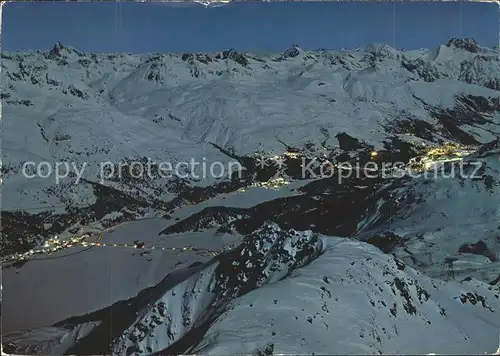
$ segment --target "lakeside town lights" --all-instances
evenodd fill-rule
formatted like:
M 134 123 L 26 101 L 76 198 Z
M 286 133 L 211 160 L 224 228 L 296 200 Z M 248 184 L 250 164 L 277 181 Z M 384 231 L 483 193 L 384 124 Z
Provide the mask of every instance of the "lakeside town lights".
M 111 244 L 101 243 L 99 238 L 97 242 L 89 242 L 84 240 L 90 235 L 83 235 L 81 236 L 73 237 L 66 240 L 59 240 L 57 236 L 53 238 L 48 239 L 41 248 L 33 249 L 23 253 L 18 253 L 7 257 L 2 263 L 7 262 L 26 261 L 33 258 L 34 255 L 51 255 L 52 253 L 76 247 L 92 248 L 97 247 L 118 247 L 144 250 L 171 251 L 182 252 L 189 251 L 202 252 L 214 256 L 218 254 L 219 250 L 214 250 L 199 248 L 195 248 L 194 246 L 180 247 L 161 247 L 157 246 L 145 247 L 138 247 L 138 244 L 126 244 L 128 243 L 119 244 L 115 243 Z M 42 260 L 45 258 L 39 258 L 36 260 Z

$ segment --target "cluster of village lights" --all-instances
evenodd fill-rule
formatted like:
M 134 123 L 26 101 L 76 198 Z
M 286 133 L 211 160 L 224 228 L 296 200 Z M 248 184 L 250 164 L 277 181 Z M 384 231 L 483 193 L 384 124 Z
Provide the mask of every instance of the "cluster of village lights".
M 161 247 L 157 246 L 145 247 L 143 243 L 127 244 L 108 243 L 108 244 L 100 242 L 102 236 L 100 233 L 98 240 L 94 242 L 85 241 L 91 236 L 87 235 L 78 236 L 63 240 L 58 238 L 57 236 L 47 240 L 41 248 L 32 249 L 26 252 L 8 256 L 3 262 L 27 261 L 38 255 L 50 255 L 53 253 L 75 247 L 91 248 L 96 247 L 117 247 L 130 248 L 144 250 L 173 251 L 179 252 L 192 251 L 201 252 L 211 256 L 217 256 L 221 251 L 208 249 L 196 248 L 194 246 L 182 247 Z
M 187 251 L 194 251 L 201 252 L 208 255 L 215 256 L 222 252 L 219 250 L 213 250 L 190 247 L 176 247 L 172 248 L 155 246 L 145 247 L 143 243 L 121 244 L 112 243 L 108 244 L 101 242 L 102 234 L 99 234 L 96 242 L 90 242 L 86 240 L 92 236 L 87 234 L 66 239 L 60 239 L 56 236 L 47 240 L 41 248 L 33 249 L 23 253 L 18 253 L 7 257 L 1 262 L 18 261 L 23 261 L 31 259 L 36 255 L 50 255 L 55 252 L 75 247 L 91 248 L 92 247 L 121 247 L 145 250 L 176 251 L 180 252 Z M 425 170 L 430 168 L 434 164 L 438 162 L 447 162 L 462 159 L 473 152 L 473 148 L 450 143 L 446 143 L 439 147 L 428 149 L 426 153 L 421 157 L 420 170 Z M 238 191 L 243 192 L 252 187 L 260 187 L 270 189 L 278 189 L 290 183 L 291 182 L 282 177 L 278 176 L 266 182 L 260 182 L 254 183 L 247 187 L 240 188 Z M 279 162 L 282 166 L 285 156 L 296 159 L 299 154 L 291 152 L 286 152 L 282 155 L 277 155 L 269 157 L 272 161 Z M 372 151 L 370 155 L 374 160 L 378 155 L 378 151 Z

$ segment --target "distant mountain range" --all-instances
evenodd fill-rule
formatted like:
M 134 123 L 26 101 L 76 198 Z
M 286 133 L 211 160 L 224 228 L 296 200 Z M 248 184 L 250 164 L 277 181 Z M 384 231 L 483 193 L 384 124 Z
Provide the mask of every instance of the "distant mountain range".
M 400 51 L 382 43 L 350 51 L 306 51 L 295 45 L 278 54 L 243 53 L 232 49 L 215 53 L 102 54 L 82 52 L 59 43 L 47 52 L 2 53 L 2 98 L 3 120 L 2 165 L 3 352 L 14 354 L 142 354 L 329 353 L 360 354 L 493 353 L 499 347 L 500 311 L 500 63 L 498 49 L 482 48 L 472 39 L 454 39 L 435 49 Z M 161 166 L 183 167 L 173 175 L 161 175 Z M 369 164 L 380 168 L 374 176 L 359 168 Z M 205 169 L 217 163 L 220 175 Z M 382 165 L 394 167 L 398 163 L 399 170 L 379 170 Z M 197 162 L 196 175 L 187 162 Z M 339 169 L 351 166 L 349 174 Z

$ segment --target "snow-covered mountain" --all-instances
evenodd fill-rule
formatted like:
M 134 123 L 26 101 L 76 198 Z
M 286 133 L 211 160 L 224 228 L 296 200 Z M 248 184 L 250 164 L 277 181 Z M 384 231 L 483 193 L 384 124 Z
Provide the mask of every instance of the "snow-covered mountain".
M 54 354 L 257 353 L 494 353 L 499 346 L 500 311 L 500 63 L 498 49 L 481 48 L 472 39 L 454 39 L 434 50 L 401 51 L 381 44 L 348 51 L 306 51 L 295 45 L 276 55 L 237 52 L 133 55 L 84 53 L 58 43 L 48 52 L 2 53 L 2 92 L 3 126 L 2 165 L 3 351 L 19 354 Z M 215 174 L 202 174 L 203 167 L 184 164 L 182 172 L 165 176 L 159 167 L 194 161 L 219 166 Z M 359 168 L 374 163 L 378 168 L 374 176 Z M 350 163 L 350 175 L 340 169 Z M 45 171 L 35 171 L 43 161 Z

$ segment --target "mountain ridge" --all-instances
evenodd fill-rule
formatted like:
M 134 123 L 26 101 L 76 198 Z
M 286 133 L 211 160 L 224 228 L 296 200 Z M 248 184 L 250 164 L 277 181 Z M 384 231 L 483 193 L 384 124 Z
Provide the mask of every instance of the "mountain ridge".
M 200 352 L 213 354 L 251 352 L 264 354 L 317 352 L 368 353 L 492 352 L 498 347 L 499 207 L 500 70 L 497 50 L 480 47 L 472 39 L 453 39 L 436 49 L 403 51 L 379 43 L 349 51 L 307 51 L 295 45 L 278 54 L 262 54 L 228 50 L 211 53 L 147 54 L 88 54 L 58 43 L 52 50 L 2 54 L 2 98 L 4 140 L 2 148 L 2 239 L 4 351 L 11 353 L 122 353 L 139 354 Z M 165 176 L 159 167 L 184 163 L 182 169 Z M 217 162 L 224 175 L 201 170 Z M 428 344 L 414 343 L 415 333 L 427 335 Z M 112 340 L 102 331 L 116 325 Z M 96 286 L 93 291 L 80 290 L 86 284 Z M 376 165 L 374 175 L 362 167 Z

